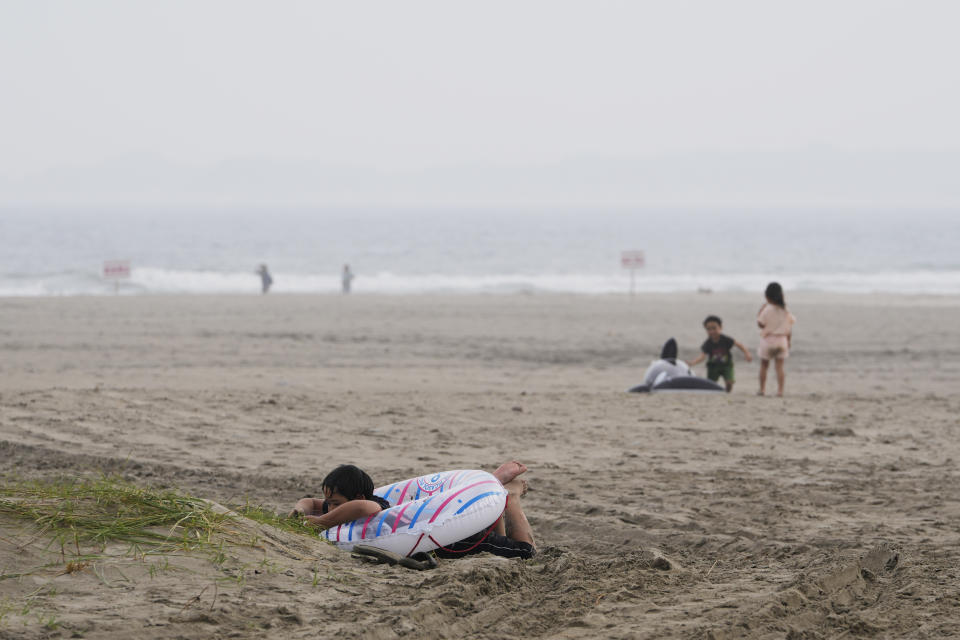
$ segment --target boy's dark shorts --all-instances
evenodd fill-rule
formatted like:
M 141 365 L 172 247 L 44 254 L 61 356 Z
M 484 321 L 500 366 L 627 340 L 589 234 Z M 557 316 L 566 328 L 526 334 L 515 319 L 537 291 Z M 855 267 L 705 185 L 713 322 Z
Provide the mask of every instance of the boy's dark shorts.
M 728 383 L 732 383 L 735 381 L 734 374 L 734 365 L 732 361 L 724 363 L 707 363 L 707 376 L 709 380 L 716 381 L 722 376 Z
M 488 533 L 484 531 L 452 544 L 446 546 L 446 550 L 439 548 L 434 551 L 438 558 L 457 558 L 483 552 L 488 552 L 502 557 L 527 559 L 532 558 L 535 553 L 533 547 L 527 542 L 517 541 L 492 531 Z

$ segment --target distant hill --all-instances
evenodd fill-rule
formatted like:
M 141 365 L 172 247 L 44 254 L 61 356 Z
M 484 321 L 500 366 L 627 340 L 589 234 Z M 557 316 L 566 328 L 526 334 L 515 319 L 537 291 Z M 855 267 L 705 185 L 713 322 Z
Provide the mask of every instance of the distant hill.
M 960 206 L 960 151 L 852 152 L 815 148 L 801 151 L 740 153 L 708 152 L 631 157 L 578 157 L 540 165 L 451 166 L 412 170 L 386 170 L 279 159 L 237 159 L 206 167 L 182 167 L 150 154 L 122 156 L 103 164 L 83 167 L 63 167 L 16 180 L 0 176 L 0 205 L 197 204 L 387 205 L 419 206 L 442 205 L 663 205 L 750 206 L 769 204 L 812 205 L 887 205 Z

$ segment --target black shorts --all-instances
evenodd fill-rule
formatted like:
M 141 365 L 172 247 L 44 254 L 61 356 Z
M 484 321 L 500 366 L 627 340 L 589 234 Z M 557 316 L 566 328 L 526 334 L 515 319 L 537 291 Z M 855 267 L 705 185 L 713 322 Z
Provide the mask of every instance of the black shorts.
M 534 556 L 534 547 L 527 542 L 517 541 L 497 533 L 484 531 L 442 548 L 437 548 L 435 552 L 438 558 L 457 558 L 483 552 L 487 552 L 503 557 L 528 559 Z

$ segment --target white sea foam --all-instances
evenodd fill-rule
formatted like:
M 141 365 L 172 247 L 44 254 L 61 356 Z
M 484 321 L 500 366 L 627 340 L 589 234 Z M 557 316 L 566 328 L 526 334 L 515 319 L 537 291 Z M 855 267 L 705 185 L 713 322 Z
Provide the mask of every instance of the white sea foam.
M 776 279 L 789 291 L 817 291 L 843 293 L 880 293 L 960 295 L 960 271 L 917 270 L 912 272 L 824 273 L 639 274 L 635 280 L 635 291 L 640 292 L 691 292 L 706 289 L 716 292 L 761 291 L 770 280 Z M 403 274 L 381 272 L 372 274 L 359 274 L 353 284 L 354 293 L 399 294 L 441 293 L 452 294 L 542 292 L 588 294 L 615 294 L 628 292 L 630 284 L 627 274 L 615 272 L 608 274 L 503 274 L 480 275 Z M 142 267 L 132 269 L 131 277 L 120 284 L 120 294 L 243 294 L 256 295 L 260 293 L 260 278 L 252 272 L 191 271 Z M 101 279 L 95 274 L 64 273 L 34 278 L 0 279 L 0 296 L 106 295 L 114 293 L 115 282 Z M 339 292 L 340 280 L 336 275 L 275 272 L 271 294 L 325 294 Z

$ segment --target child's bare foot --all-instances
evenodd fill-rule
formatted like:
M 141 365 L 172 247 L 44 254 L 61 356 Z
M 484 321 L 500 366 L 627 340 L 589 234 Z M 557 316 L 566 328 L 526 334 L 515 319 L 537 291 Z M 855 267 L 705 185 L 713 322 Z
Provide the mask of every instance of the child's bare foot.
M 528 492 L 528 485 L 525 479 L 519 478 L 515 478 L 503 486 L 508 491 L 508 495 L 522 497 Z
M 503 464 L 492 473 L 504 486 L 508 484 L 515 478 L 528 470 L 525 465 L 517 461 L 511 461 Z

